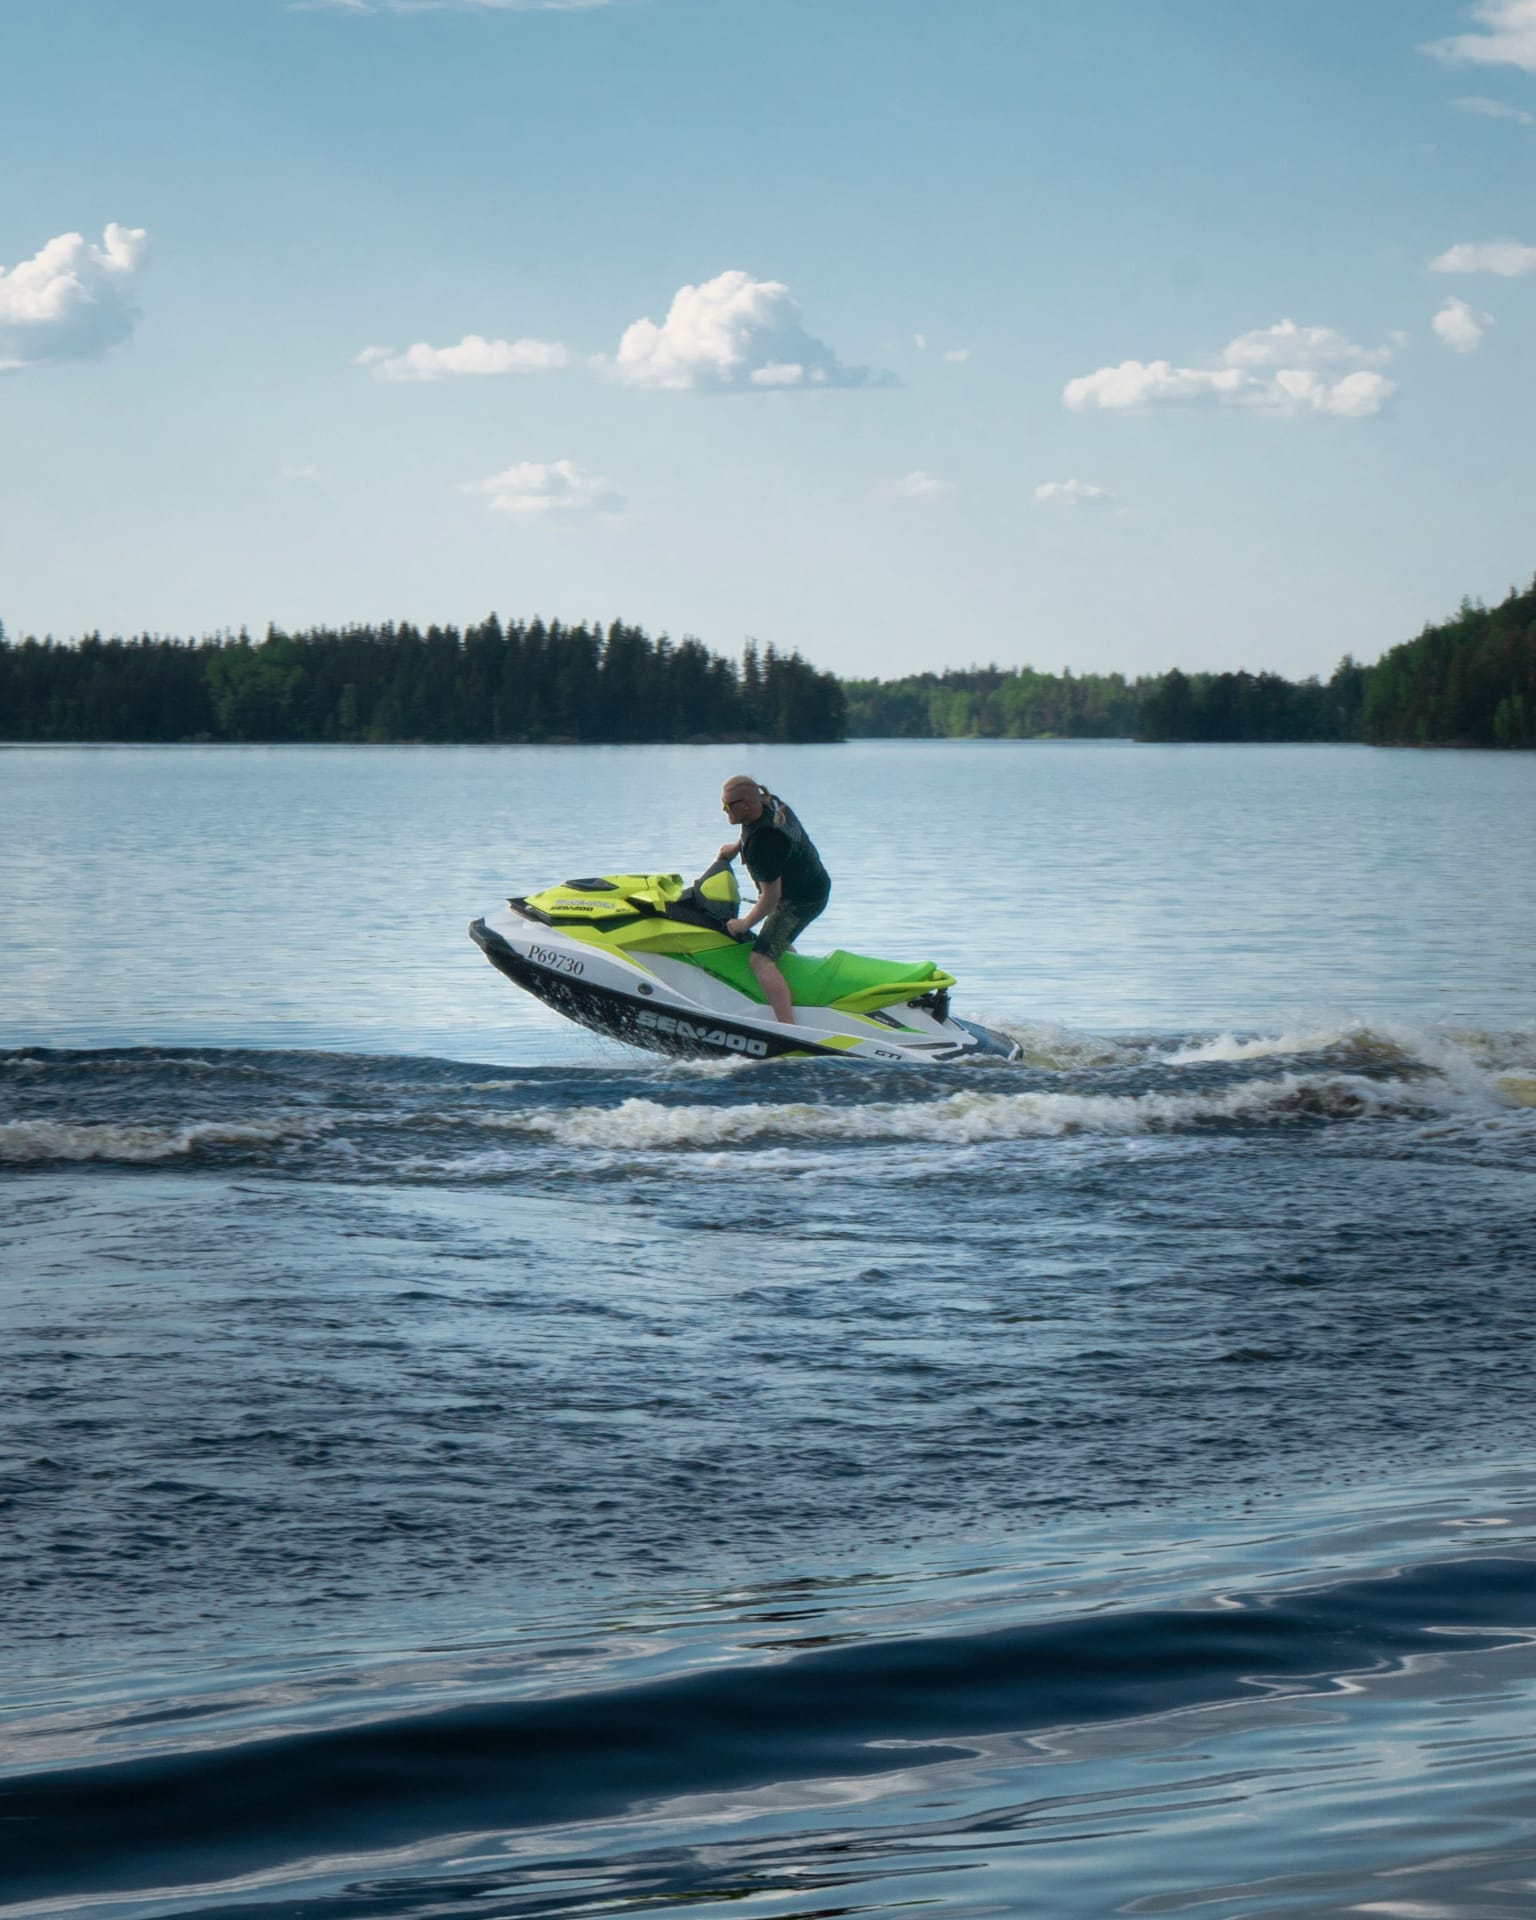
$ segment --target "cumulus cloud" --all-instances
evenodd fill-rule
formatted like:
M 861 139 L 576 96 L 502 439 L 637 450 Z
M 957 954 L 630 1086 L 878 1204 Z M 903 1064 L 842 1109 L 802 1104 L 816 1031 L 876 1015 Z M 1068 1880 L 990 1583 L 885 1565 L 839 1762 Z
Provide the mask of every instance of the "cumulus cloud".
M 1488 273 L 1507 278 L 1518 277 L 1536 270 L 1536 248 L 1512 241 L 1486 243 L 1462 243 L 1453 246 L 1429 262 L 1429 271 L 1443 273 Z
M 1395 383 L 1376 372 L 1358 371 L 1330 381 L 1311 370 L 1281 370 L 1273 376 L 1273 391 L 1258 391 L 1253 397 L 1253 404 L 1289 412 L 1309 410 L 1344 418 L 1364 418 L 1379 413 L 1396 390 Z
M 1252 370 L 1276 368 L 1314 368 L 1344 364 L 1370 366 L 1385 365 L 1391 358 L 1391 348 L 1364 349 L 1333 328 L 1300 326 L 1288 318 L 1267 329 L 1252 330 L 1235 338 L 1222 352 L 1226 366 Z
M 1165 359 L 1147 363 L 1129 359 L 1114 367 L 1106 367 L 1067 382 L 1063 396 L 1067 405 L 1074 409 L 1135 410 L 1151 405 L 1236 397 L 1250 378 L 1239 369 L 1207 370 L 1175 367 Z
M 876 490 L 878 496 L 884 498 L 927 499 L 950 494 L 956 491 L 956 484 L 936 477 L 922 470 L 913 470 L 901 478 L 881 482 Z
M 524 338 L 516 341 L 492 340 L 471 333 L 453 347 L 435 348 L 425 343 L 416 343 L 401 353 L 386 347 L 367 347 L 357 356 L 356 363 L 371 368 L 375 378 L 393 382 L 432 381 L 459 375 L 495 375 L 555 370 L 569 365 L 569 353 L 561 343 Z
M 1536 118 L 1530 113 L 1506 103 L 1480 96 L 1456 98 L 1451 104 L 1458 109 L 1485 117 L 1499 119 L 1510 119 L 1529 126 Z
M 1073 479 L 1043 483 L 1034 489 L 1034 498 L 1037 503 L 1073 508 L 1107 503 L 1111 497 L 1107 490 L 1094 484 Z
M 674 296 L 665 322 L 660 327 L 647 317 L 636 321 L 625 331 L 610 369 L 614 376 L 630 385 L 677 391 L 799 390 L 889 384 L 891 377 L 841 363 L 832 348 L 805 332 L 798 306 L 785 283 L 759 280 L 733 269 L 697 286 L 685 285 Z
M 1536 0 L 1480 0 L 1468 9 L 1470 18 L 1480 23 L 1481 31 L 1460 34 L 1426 45 L 1421 50 L 1449 62 L 1494 65 L 1511 65 L 1536 73 Z
M 78 232 L 51 238 L 35 256 L 8 270 L 0 265 L 0 373 L 62 360 L 95 358 L 130 336 L 139 315 L 131 299 L 134 276 L 148 251 L 146 231 L 108 223 L 101 244 L 88 243 Z
M 1491 316 L 1474 312 L 1467 303 L 1452 296 L 1444 303 L 1431 322 L 1433 331 L 1442 342 L 1458 353 L 1470 353 L 1478 348 L 1492 322 Z
M 1067 407 L 1077 410 L 1132 411 L 1156 406 L 1206 404 L 1247 407 L 1284 414 L 1311 412 L 1358 418 L 1379 412 L 1396 389 L 1393 382 L 1373 369 L 1391 360 L 1391 347 L 1363 348 L 1332 328 L 1300 326 L 1286 318 L 1272 327 L 1243 333 L 1228 344 L 1217 367 L 1179 367 L 1164 359 L 1146 363 L 1131 359 L 1070 381 L 1062 392 Z
M 521 520 L 574 520 L 621 512 L 626 502 L 607 480 L 588 473 L 569 459 L 551 463 L 521 462 L 464 489 L 485 498 L 491 509 Z

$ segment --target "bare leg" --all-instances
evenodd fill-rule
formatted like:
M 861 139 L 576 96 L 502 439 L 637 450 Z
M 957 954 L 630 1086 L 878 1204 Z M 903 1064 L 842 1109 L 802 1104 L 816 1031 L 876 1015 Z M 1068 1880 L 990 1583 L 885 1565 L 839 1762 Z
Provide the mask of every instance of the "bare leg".
M 787 983 L 776 964 L 754 952 L 750 957 L 752 971 L 778 1021 L 784 1024 L 794 1024 L 791 998 Z

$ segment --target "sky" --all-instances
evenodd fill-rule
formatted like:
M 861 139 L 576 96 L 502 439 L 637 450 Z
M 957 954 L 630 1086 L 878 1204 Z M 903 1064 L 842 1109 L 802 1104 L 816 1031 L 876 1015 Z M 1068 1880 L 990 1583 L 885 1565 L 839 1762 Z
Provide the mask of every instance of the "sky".
M 1536 566 L 1536 0 L 378 0 L 0 0 L 0 617 L 9 635 L 168 632 L 502 616 L 627 621 L 734 653 L 750 635 L 844 674 L 886 675 L 982 662 L 1135 674 L 1181 667 L 1327 674 L 1345 651 L 1369 661 L 1472 596 L 1495 601 Z

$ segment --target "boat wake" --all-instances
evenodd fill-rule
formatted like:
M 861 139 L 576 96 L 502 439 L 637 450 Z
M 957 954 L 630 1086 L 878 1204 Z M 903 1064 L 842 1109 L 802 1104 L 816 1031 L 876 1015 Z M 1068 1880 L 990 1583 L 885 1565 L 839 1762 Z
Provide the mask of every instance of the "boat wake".
M 1450 1033 L 1352 1027 L 1263 1035 L 1099 1036 L 1017 1025 L 1003 1029 L 1021 1045 L 1021 1059 L 902 1070 L 853 1063 L 641 1062 L 627 1055 L 597 1064 L 511 1069 L 431 1059 L 239 1050 L 12 1050 L 0 1054 L 0 1164 L 14 1167 L 93 1162 L 132 1166 L 258 1168 L 300 1177 L 493 1180 L 596 1156 L 723 1152 L 751 1143 L 808 1149 L 835 1159 L 900 1144 L 996 1150 L 1056 1139 L 1212 1138 L 1269 1129 L 1395 1128 L 1398 1145 L 1411 1149 L 1415 1129 L 1453 1130 L 1502 1154 L 1528 1143 L 1536 1089 L 1536 1033 Z

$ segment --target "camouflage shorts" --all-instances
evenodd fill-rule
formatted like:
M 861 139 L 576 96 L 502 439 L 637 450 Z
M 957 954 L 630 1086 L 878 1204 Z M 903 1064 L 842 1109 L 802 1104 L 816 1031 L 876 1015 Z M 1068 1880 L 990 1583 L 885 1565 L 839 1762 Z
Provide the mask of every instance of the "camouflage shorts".
M 824 911 L 827 901 L 810 903 L 782 902 L 767 915 L 755 937 L 753 950 L 756 955 L 776 963 L 792 945 L 798 934 Z

